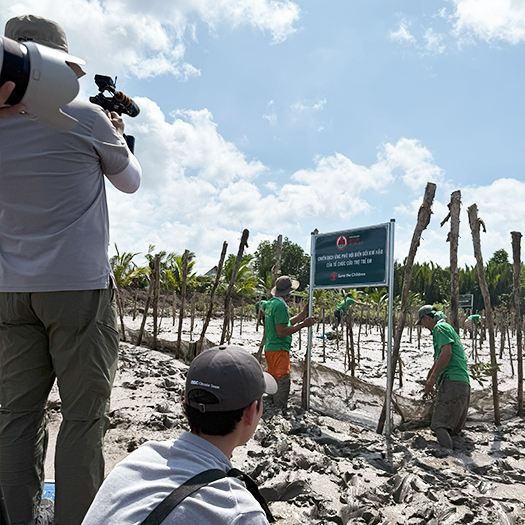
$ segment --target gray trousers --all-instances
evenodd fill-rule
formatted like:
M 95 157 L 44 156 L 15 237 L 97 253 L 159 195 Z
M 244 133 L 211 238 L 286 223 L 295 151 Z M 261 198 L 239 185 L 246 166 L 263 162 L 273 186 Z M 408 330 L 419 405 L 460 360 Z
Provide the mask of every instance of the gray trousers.
M 42 492 L 47 438 L 45 408 L 48 396 L 56 376 L 61 399 L 62 422 L 57 439 L 55 459 L 55 524 L 60 525 L 80 525 L 104 477 L 103 441 L 108 425 L 109 398 L 117 366 L 119 338 L 113 289 L 99 290 L 25 293 L 1 292 L 0 298 L 0 480 L 10 518 L 12 523 L 28 521 L 36 516 Z
M 273 401 L 274 405 L 278 408 L 287 408 L 288 399 L 291 385 L 290 374 L 286 374 L 280 378 L 277 382 L 278 390 L 273 396 Z
M 431 424 L 431 429 L 435 430 L 439 428 L 444 428 L 451 434 L 457 434 L 461 431 L 465 424 L 467 417 L 470 399 L 470 385 L 463 381 L 451 381 L 448 377 L 444 377 L 440 382 L 437 395 L 434 406 Z

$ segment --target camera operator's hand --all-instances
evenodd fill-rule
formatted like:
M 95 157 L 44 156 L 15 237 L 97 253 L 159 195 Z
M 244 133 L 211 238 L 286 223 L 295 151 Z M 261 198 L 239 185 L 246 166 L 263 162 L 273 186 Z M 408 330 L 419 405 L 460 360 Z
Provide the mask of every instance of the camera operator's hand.
M 120 116 L 115 112 L 111 112 L 107 110 L 105 110 L 105 112 L 112 124 L 119 134 L 124 135 L 124 122 L 121 116 Z
M 15 82 L 9 81 L 3 84 L 0 88 L 0 118 L 5 118 L 17 115 L 25 109 L 24 105 L 20 103 L 15 105 L 9 106 L 3 106 L 11 94 L 15 87 Z

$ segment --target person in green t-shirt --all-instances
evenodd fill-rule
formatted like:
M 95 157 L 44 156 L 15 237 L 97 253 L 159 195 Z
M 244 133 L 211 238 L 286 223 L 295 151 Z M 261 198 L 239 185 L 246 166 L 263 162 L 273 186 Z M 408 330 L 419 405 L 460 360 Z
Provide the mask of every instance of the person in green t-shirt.
M 431 427 L 435 433 L 441 446 L 448 448 L 453 448 L 451 435 L 459 433 L 465 424 L 470 400 L 470 387 L 468 367 L 464 349 L 454 328 L 446 322 L 446 316 L 431 305 L 425 305 L 419 309 L 417 323 L 426 328 L 432 333 L 434 350 L 434 363 L 429 372 L 425 384 L 425 395 L 429 394 L 434 390 L 434 386 L 438 384 L 438 390 L 432 418 Z
M 480 325 L 480 322 L 482 318 L 482 316 L 478 314 L 473 314 L 468 317 L 465 321 L 464 325 L 464 329 L 470 331 L 468 332 L 472 333 L 474 329 Z
M 302 329 L 313 325 L 314 321 L 312 317 L 307 317 L 308 306 L 299 314 L 290 319 L 286 302 L 289 298 L 292 291 L 299 287 L 299 282 L 287 276 L 281 276 L 276 280 L 276 284 L 271 293 L 274 297 L 267 301 L 264 307 L 265 317 L 265 355 L 268 367 L 268 373 L 274 377 L 277 382 L 278 388 L 277 392 L 272 399 L 277 408 L 287 408 L 290 386 L 290 352 L 292 340 L 292 335 Z
M 356 304 L 360 306 L 369 306 L 365 303 L 359 302 L 354 299 L 351 294 L 347 294 L 343 301 L 337 306 L 334 312 L 335 322 L 332 328 L 335 330 L 341 321 L 341 320 L 347 313 L 351 305 Z

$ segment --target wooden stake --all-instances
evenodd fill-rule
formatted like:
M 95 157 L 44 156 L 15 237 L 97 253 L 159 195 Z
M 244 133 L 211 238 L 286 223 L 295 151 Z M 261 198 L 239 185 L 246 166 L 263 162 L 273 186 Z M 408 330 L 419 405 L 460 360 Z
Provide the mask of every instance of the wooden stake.
M 353 314 L 350 308 L 347 317 L 347 321 L 349 329 L 350 348 L 351 352 L 351 376 L 355 376 L 356 361 L 355 350 L 354 340 L 353 333 Z
M 422 204 L 419 210 L 416 227 L 412 239 L 408 255 L 405 264 L 403 284 L 401 295 L 400 313 L 396 330 L 394 336 L 394 344 L 392 353 L 391 384 L 393 384 L 396 368 L 399 358 L 402 333 L 405 323 L 408 306 L 408 298 L 410 286 L 412 278 L 412 270 L 414 261 L 420 242 L 422 233 L 429 224 L 432 212 L 431 210 L 436 188 L 436 184 L 428 182 L 426 188 Z M 377 428 L 377 432 L 382 434 L 386 417 L 386 401 L 385 399 Z M 391 338 L 391 333 L 387 335 Z
M 183 256 L 182 261 L 182 270 L 181 293 L 181 301 L 179 317 L 178 333 L 177 342 L 177 352 L 179 356 L 180 354 L 182 335 L 182 331 L 184 315 L 184 311 L 186 292 L 187 266 L 188 266 L 189 250 L 186 249 Z
M 445 224 L 450 217 L 451 225 L 450 231 L 447 237 L 447 242 L 450 242 L 450 265 L 451 287 L 450 323 L 459 335 L 459 323 L 458 312 L 459 290 L 458 257 L 457 255 L 459 239 L 460 212 L 461 204 L 461 193 L 458 189 L 451 194 L 451 200 L 448 206 L 450 211 L 446 218 L 442 221 L 441 226 Z
M 247 242 L 249 234 L 249 229 L 244 229 L 239 246 L 239 248 L 234 266 L 232 272 L 231 279 L 225 294 L 224 301 L 224 317 L 223 328 L 221 337 L 220 341 L 220 345 L 224 344 L 225 339 L 228 326 L 229 316 L 230 298 L 235 282 L 237 273 L 241 264 L 244 250 L 244 248 L 248 246 Z
M 153 349 L 157 349 L 158 322 L 158 307 L 160 284 L 160 255 L 156 253 L 154 261 L 154 269 L 153 292 L 153 346 L 152 344 Z
M 137 339 L 137 346 L 140 346 L 145 328 L 146 321 L 152 293 L 154 282 L 154 273 L 155 273 L 154 269 L 150 279 L 150 284 L 148 290 L 144 311 L 143 317 L 139 331 Z
M 477 263 L 477 270 L 479 283 L 484 302 L 485 310 L 485 319 L 488 326 L 491 364 L 493 366 L 492 375 L 492 387 L 495 425 L 500 425 L 500 416 L 498 386 L 497 371 L 497 363 L 495 341 L 493 312 L 490 300 L 490 296 L 486 280 L 480 240 L 480 227 L 483 226 L 484 231 L 487 231 L 482 220 L 478 218 L 478 209 L 475 203 L 468 208 L 468 214 L 470 226 L 472 234 L 474 253 Z
M 160 314 L 160 318 L 158 326 L 160 332 L 160 328 L 164 317 L 166 306 L 166 296 L 165 294 L 161 294 L 162 300 L 162 304 Z
M 322 323 L 323 331 L 322 330 L 323 338 L 323 363 L 326 363 L 326 345 L 325 326 L 325 309 L 323 306 L 321 310 L 322 319 Z
M 259 294 L 257 300 L 258 305 L 256 319 L 256 331 L 258 331 L 260 322 L 261 314 L 261 294 Z
M 119 314 L 121 325 L 121 337 L 122 341 L 126 342 L 125 327 L 123 317 L 123 310 L 121 294 L 117 286 L 115 284 L 115 291 Z
M 202 351 L 202 347 L 207 329 L 209 325 L 211 318 L 213 310 L 214 298 L 216 290 L 219 284 L 228 245 L 227 242 L 224 242 L 217 270 L 216 278 L 211 290 L 210 295 L 210 302 L 207 314 L 204 321 L 202 330 L 197 346 L 197 355 Z
M 135 292 L 133 310 L 132 316 L 133 322 L 136 318 L 137 304 L 139 290 L 137 286 L 137 288 Z
M 242 297 L 241 299 L 241 303 L 240 322 L 240 336 L 242 336 L 243 330 L 243 325 L 244 307 L 244 297 Z
M 196 297 L 196 293 L 194 292 L 192 296 L 191 307 L 191 314 L 190 335 L 190 340 L 194 339 L 193 338 L 193 334 L 195 318 L 195 313 Z
M 520 312 L 520 305 L 519 301 L 520 295 L 520 282 L 521 260 L 521 240 L 522 234 L 519 232 L 511 232 L 513 253 L 513 286 L 512 307 L 514 314 L 514 318 L 516 331 L 517 349 L 517 373 L 518 377 L 517 400 L 517 411 L 519 416 L 524 416 L 523 375 L 523 371 L 522 320 Z

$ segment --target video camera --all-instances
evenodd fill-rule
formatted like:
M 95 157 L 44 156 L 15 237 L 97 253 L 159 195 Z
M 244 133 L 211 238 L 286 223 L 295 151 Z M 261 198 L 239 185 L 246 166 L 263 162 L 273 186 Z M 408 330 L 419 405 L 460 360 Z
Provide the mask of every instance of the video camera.
M 135 118 L 140 112 L 139 106 L 130 98 L 120 91 L 116 91 L 116 76 L 114 82 L 110 77 L 102 75 L 95 75 L 95 82 L 100 92 L 95 96 L 90 97 L 90 102 L 98 105 L 104 109 L 111 112 L 115 112 L 120 115 L 125 114 Z M 128 135 L 124 135 L 129 148 L 134 153 L 135 137 Z M 112 96 L 105 96 L 104 93 L 107 90 Z
M 12 105 L 22 102 L 26 107 L 24 115 L 31 119 L 51 126 L 63 131 L 70 131 L 77 125 L 77 120 L 60 110 L 77 96 L 79 89 L 78 78 L 72 67 L 86 64 L 83 60 L 58 50 L 29 41 L 19 42 L 0 35 L 0 86 L 7 81 L 12 81 L 17 85 L 6 103 Z

